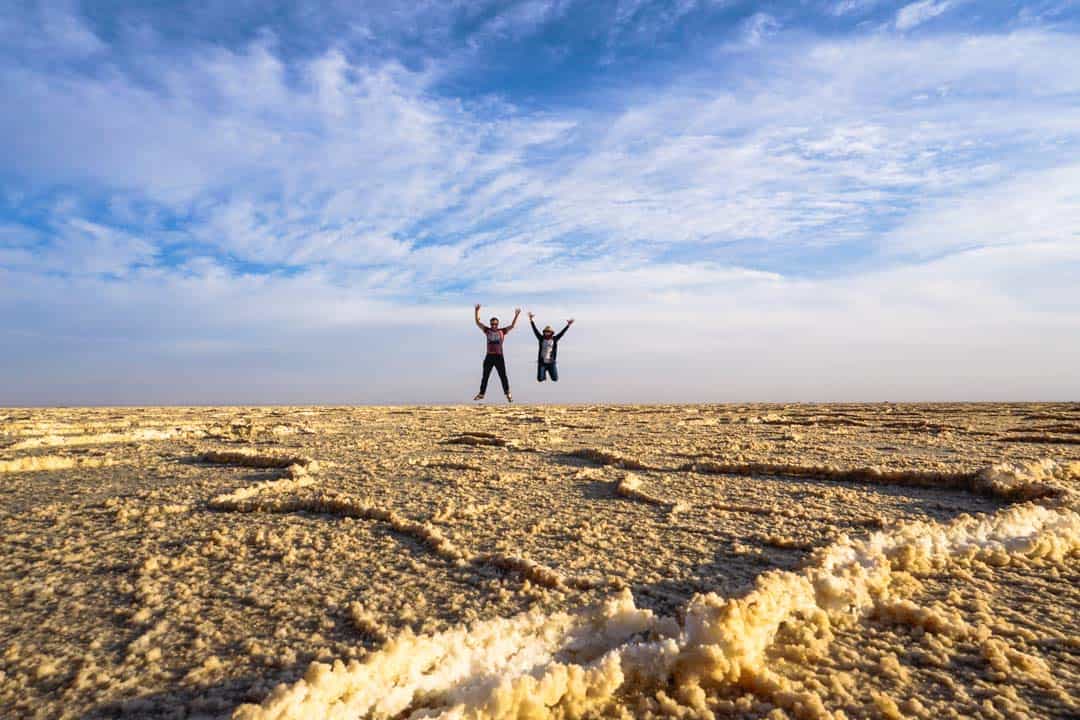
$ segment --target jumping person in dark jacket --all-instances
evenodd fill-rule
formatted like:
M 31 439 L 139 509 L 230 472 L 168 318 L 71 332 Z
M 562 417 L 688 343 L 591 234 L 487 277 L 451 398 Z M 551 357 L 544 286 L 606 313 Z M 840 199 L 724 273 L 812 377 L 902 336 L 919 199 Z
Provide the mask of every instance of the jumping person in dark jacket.
M 478 401 L 484 398 L 489 377 L 493 368 L 497 370 L 507 402 L 512 402 L 512 396 L 510 390 L 503 353 L 503 341 L 506 334 L 513 330 L 521 312 L 520 308 L 516 308 L 512 324 L 505 328 L 500 328 L 498 318 L 492 317 L 486 327 L 480 320 L 480 312 L 481 304 L 476 304 L 475 309 L 475 323 L 485 333 L 487 342 L 487 352 L 483 365 L 482 379 L 479 392 L 473 399 Z
M 546 326 L 542 332 L 537 327 L 534 321 L 534 313 L 529 312 L 530 324 L 539 343 L 537 363 L 538 364 L 537 377 L 538 382 L 545 381 L 546 375 L 550 375 L 552 382 L 558 382 L 557 359 L 558 343 L 575 320 L 569 319 L 565 327 L 556 335 L 550 326 Z

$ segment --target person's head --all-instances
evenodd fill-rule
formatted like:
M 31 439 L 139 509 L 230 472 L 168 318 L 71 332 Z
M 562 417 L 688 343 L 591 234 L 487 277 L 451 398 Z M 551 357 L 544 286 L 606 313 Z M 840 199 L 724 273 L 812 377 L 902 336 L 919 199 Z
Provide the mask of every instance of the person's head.
M 493 317 L 489 319 L 489 324 L 491 328 L 498 328 L 499 326 L 499 320 L 497 317 Z
M 550 326 L 545 326 L 543 330 L 543 337 L 552 337 L 554 334 L 553 328 Z

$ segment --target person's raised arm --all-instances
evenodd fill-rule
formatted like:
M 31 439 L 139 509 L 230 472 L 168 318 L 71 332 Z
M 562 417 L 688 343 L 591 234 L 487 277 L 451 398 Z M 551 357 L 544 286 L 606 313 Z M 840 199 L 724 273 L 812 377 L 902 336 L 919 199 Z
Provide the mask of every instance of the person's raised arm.
M 517 316 L 522 314 L 522 308 L 514 308 L 514 322 L 509 325 L 511 326 L 507 328 L 507 332 L 509 332 L 517 326 Z
M 475 308 L 475 322 L 478 327 L 483 331 L 487 331 L 489 328 L 482 323 L 480 319 L 480 313 L 481 305 L 476 303 Z
M 515 308 L 515 312 L 513 320 L 510 326 L 506 328 L 506 332 L 513 330 L 516 326 L 516 324 L 521 313 L 521 308 Z
M 568 319 L 566 325 L 555 337 L 556 340 L 560 339 L 566 333 L 570 327 L 574 322 L 573 318 Z
M 542 335 L 538 329 L 534 321 L 534 313 L 530 311 L 528 315 L 531 326 L 535 336 L 538 340 L 542 340 Z

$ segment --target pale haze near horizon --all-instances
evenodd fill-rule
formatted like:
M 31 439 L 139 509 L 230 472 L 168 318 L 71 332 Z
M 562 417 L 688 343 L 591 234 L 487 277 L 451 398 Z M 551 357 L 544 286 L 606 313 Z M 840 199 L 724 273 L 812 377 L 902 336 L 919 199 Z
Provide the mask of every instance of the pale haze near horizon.
M 536 344 L 524 312 L 506 347 L 515 400 L 522 402 L 1080 400 L 1080 75 L 1063 70 L 1080 66 L 1080 11 L 1055 3 L 1004 3 L 976 14 L 974 3 L 909 3 L 590 3 L 523 2 L 463 7 L 370 4 L 361 9 L 296 3 L 280 16 L 226 4 L 183 4 L 149 10 L 121 2 L 108 17 L 66 2 L 24 2 L 0 22 L 0 153 L 0 405 L 464 403 L 476 392 L 485 344 L 472 319 L 474 302 L 508 325 L 515 305 L 536 312 L 540 326 L 577 319 L 560 346 L 560 383 L 535 383 Z M 489 401 L 503 400 L 493 377 Z

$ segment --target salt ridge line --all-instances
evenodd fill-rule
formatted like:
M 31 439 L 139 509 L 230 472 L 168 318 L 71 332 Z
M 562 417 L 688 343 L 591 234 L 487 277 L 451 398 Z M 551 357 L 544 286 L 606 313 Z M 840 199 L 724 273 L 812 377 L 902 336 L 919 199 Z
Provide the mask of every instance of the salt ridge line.
M 478 719 L 573 716 L 608 706 L 619 694 L 669 692 L 706 713 L 704 688 L 738 684 L 805 718 L 830 717 L 820 697 L 793 684 L 767 667 L 766 654 L 783 624 L 849 622 L 883 603 L 893 608 L 900 595 L 890 587 L 894 573 L 977 561 L 1000 565 L 1017 556 L 1059 562 L 1080 552 L 1080 519 L 1067 492 L 1061 489 L 1057 509 L 1029 501 L 982 517 L 962 516 L 949 523 L 915 522 L 859 540 L 845 538 L 816 552 L 803 572 L 771 571 L 759 577 L 754 590 L 744 597 L 731 599 L 714 594 L 697 595 L 685 606 L 683 625 L 636 608 L 627 590 L 597 608 L 574 614 L 558 613 L 545 618 L 532 612 L 507 619 L 499 618 L 431 636 L 402 635 L 361 663 L 312 664 L 305 678 L 290 686 L 279 686 L 261 706 L 243 705 L 234 714 L 235 720 L 380 717 L 408 713 L 407 717 L 473 718 Z M 1024 466 L 996 466 L 988 473 L 1009 487 L 1043 484 L 1047 477 L 1068 481 L 1076 478 L 1080 463 L 1065 467 L 1045 461 Z
M 384 522 L 397 532 L 417 540 L 436 554 L 458 566 L 486 566 L 517 573 L 536 584 L 553 589 L 589 589 L 607 584 L 590 578 L 565 577 L 555 569 L 524 557 L 499 553 L 472 555 L 460 549 L 437 527 L 428 522 L 420 522 L 368 502 L 334 492 L 321 493 L 312 498 L 286 498 L 281 496 L 292 491 L 312 486 L 317 482 L 310 474 L 318 471 L 319 463 L 307 457 L 289 457 L 238 451 L 216 452 L 210 451 L 197 456 L 201 461 L 252 467 L 285 468 L 289 477 L 254 484 L 213 498 L 207 504 L 213 509 L 226 511 L 288 513 L 309 512 Z
M 175 429 L 161 430 L 150 428 L 145 428 L 129 432 L 116 432 L 93 434 L 71 435 L 49 435 L 31 438 L 17 442 L 10 446 L 11 450 L 28 449 L 44 447 L 59 447 L 143 441 L 162 441 L 193 434 L 197 435 L 201 432 L 193 429 Z
M 395 530 L 418 540 L 439 555 L 457 564 L 465 564 L 465 556 L 435 526 L 410 520 L 392 511 L 334 492 L 325 492 L 308 499 L 279 497 L 286 493 L 313 485 L 315 481 L 310 474 L 319 471 L 319 462 L 304 456 L 288 456 L 242 451 L 207 451 L 197 456 L 197 461 L 260 468 L 284 468 L 287 474 L 286 478 L 262 482 L 220 495 L 210 500 L 209 505 L 215 509 L 248 512 L 263 512 L 278 513 L 309 512 L 385 522 Z M 256 497 L 258 502 L 246 502 Z
M 657 496 L 650 494 L 642 489 L 642 483 L 640 477 L 631 473 L 627 473 L 620 479 L 616 483 L 616 492 L 621 496 L 641 501 L 650 504 L 665 506 L 670 505 L 667 501 Z
M 197 461 L 257 468 L 277 468 L 286 470 L 286 478 L 265 481 L 216 496 L 208 502 L 210 508 L 227 511 L 280 513 L 309 512 L 385 522 L 395 530 L 418 540 L 439 555 L 457 564 L 464 564 L 466 558 L 435 526 L 407 519 L 392 511 L 334 492 L 324 492 L 310 499 L 281 497 L 287 493 L 314 485 L 316 481 L 311 475 L 320 469 L 318 462 L 306 456 L 288 456 L 247 451 L 208 451 L 196 456 Z
M 618 454 L 592 448 L 584 448 L 568 452 L 567 456 L 588 460 L 601 465 L 611 466 L 628 470 L 651 471 L 649 470 L 663 471 L 663 468 L 653 467 L 631 458 L 627 458 Z
M 305 456 L 271 454 L 252 451 L 238 450 L 219 451 L 211 450 L 199 454 L 195 458 L 198 462 L 256 468 L 272 468 L 287 469 L 294 465 L 312 473 L 317 472 L 319 468 L 317 461 Z
M 353 661 L 347 666 L 337 660 L 333 666 L 313 663 L 304 679 L 292 687 L 280 685 L 262 707 L 250 705 L 239 708 L 233 718 L 325 718 L 392 717 L 408 711 L 418 697 L 434 696 L 452 687 L 467 694 L 486 692 L 485 678 L 504 676 L 516 677 L 553 662 L 554 653 L 575 646 L 585 656 L 602 654 L 605 644 L 617 644 L 653 625 L 651 611 L 634 609 L 628 590 L 620 595 L 596 608 L 575 614 L 559 613 L 550 616 L 534 610 L 508 619 L 499 618 L 453 629 L 437 635 L 417 636 L 407 632 L 389 641 L 385 647 L 364 663 Z M 597 641 L 596 626 L 600 623 L 606 643 Z
M 1008 501 L 1019 501 L 1053 497 L 1065 490 L 1052 484 L 1064 472 L 1080 476 L 1080 469 L 1070 469 L 1047 459 L 1030 463 L 1021 471 L 1026 480 L 1019 481 L 1012 465 L 1002 464 L 970 472 L 895 470 L 872 467 L 844 468 L 827 465 L 800 465 L 784 463 L 698 461 L 667 469 L 648 465 L 634 459 L 597 449 L 586 448 L 570 452 L 569 456 L 589 460 L 601 465 L 631 470 L 667 472 L 693 472 L 703 474 L 784 476 L 866 484 L 887 484 L 905 486 L 959 489 Z M 1080 468 L 1080 462 L 1072 462 L 1072 468 Z
M 1065 445 L 1072 444 L 1080 444 L 1080 437 L 1040 435 L 1018 435 L 1014 436 L 1008 436 L 1000 439 L 1004 442 L 1020 443 L 1043 444 L 1061 444 Z
M 261 509 L 257 504 L 244 502 L 256 497 L 269 494 L 278 494 L 304 488 L 314 484 L 317 480 L 307 473 L 302 466 L 293 465 L 287 468 L 288 476 L 282 479 L 270 480 L 241 488 L 230 493 L 221 494 L 211 499 L 208 504 L 212 509 L 232 511 L 251 512 Z
M 11 460 L 0 460 L 0 474 L 9 473 L 50 471 L 78 468 L 92 468 L 103 467 L 114 464 L 110 458 L 80 458 L 50 455 L 15 458 Z
M 362 500 L 334 492 L 323 492 L 309 498 L 278 498 L 276 494 L 312 484 L 307 482 L 301 485 L 289 485 L 291 479 L 261 484 L 263 492 L 259 502 L 234 505 L 228 502 L 219 505 L 220 509 L 237 509 L 244 512 L 260 512 L 283 513 L 307 512 L 383 522 L 396 532 L 416 540 L 439 556 L 459 567 L 471 565 L 494 567 L 501 570 L 514 572 L 539 585 L 553 589 L 579 588 L 588 589 L 607 585 L 606 582 L 589 578 L 567 577 L 552 568 L 524 557 L 495 553 L 473 555 L 459 548 L 437 527 L 428 522 L 420 522 L 403 516 L 395 511 L 374 505 Z
M 273 468 L 284 469 L 286 477 L 262 482 L 240 488 L 232 492 L 219 495 L 211 499 L 208 504 L 212 509 L 229 511 L 252 512 L 260 509 L 258 505 L 247 501 L 257 497 L 273 494 L 281 494 L 313 485 L 316 481 L 311 474 L 319 471 L 319 464 L 314 460 L 304 456 L 289 456 L 259 453 L 250 451 L 207 451 L 196 456 L 197 461 L 202 462 L 256 468 Z
M 703 595 L 690 605 L 686 631 L 678 643 L 670 638 L 649 642 L 606 645 L 599 638 L 610 637 L 607 622 L 637 611 L 626 593 L 607 606 L 606 614 L 586 613 L 581 618 L 599 634 L 593 641 L 603 652 L 591 662 L 566 663 L 553 659 L 536 665 L 518 677 L 498 676 L 502 665 L 521 651 L 536 659 L 533 644 L 511 645 L 504 658 L 486 656 L 499 648 L 484 643 L 478 646 L 484 655 L 471 658 L 478 666 L 478 676 L 452 685 L 433 684 L 433 677 L 424 676 L 425 692 L 445 693 L 448 700 L 442 707 L 433 707 L 421 699 L 417 710 L 445 711 L 444 717 L 515 717 L 525 713 L 538 717 L 556 708 L 569 714 L 603 706 L 618 690 L 668 688 L 688 697 L 705 682 L 743 682 L 761 689 L 773 687 L 776 703 L 798 711 L 799 716 L 818 716 L 812 696 L 801 697 L 762 667 L 763 655 L 780 625 L 802 613 L 821 612 L 812 579 L 789 573 L 774 573 L 759 583 L 756 591 L 743 600 L 731 601 Z M 260 714 L 249 706 L 236 714 L 237 718 L 365 717 L 382 715 L 383 708 L 355 704 L 357 691 L 375 678 L 398 696 L 406 691 L 423 696 L 402 678 L 380 676 L 385 664 L 380 652 L 363 665 L 314 667 L 304 682 L 316 685 L 310 691 L 299 684 L 290 689 L 303 697 L 288 696 L 289 690 L 275 692 Z M 839 616 L 865 608 L 866 603 L 848 605 L 844 595 L 874 587 L 871 581 L 864 587 L 837 587 L 828 576 L 824 588 L 832 603 L 841 599 Z M 536 633 L 545 637 L 565 626 L 563 616 L 553 616 L 553 626 L 544 626 Z M 887 582 L 887 570 L 880 565 L 865 574 L 872 581 Z M 445 639 L 448 652 L 460 638 L 447 634 L 425 638 L 425 644 Z M 553 658 L 574 649 L 568 640 L 556 652 L 546 651 Z M 493 633 L 488 623 L 472 630 L 483 637 Z M 640 632 L 657 628 L 659 622 L 641 626 Z M 434 674 L 445 680 L 451 676 L 438 668 Z M 397 706 L 392 712 L 406 712 L 412 705 Z
M 616 493 L 621 496 L 665 508 L 671 514 L 685 511 L 685 505 L 679 502 L 672 502 L 643 490 L 641 478 L 633 473 L 628 472 L 620 479 L 616 481 Z
M 490 566 L 506 571 L 518 573 L 535 584 L 552 589 L 565 589 L 569 587 L 586 590 L 598 587 L 604 584 L 593 579 L 582 577 L 567 577 L 553 568 L 524 557 L 500 553 L 479 554 L 470 559 L 470 563 L 477 566 Z
M 848 469 L 825 465 L 809 466 L 779 463 L 746 462 L 726 463 L 710 461 L 687 463 L 678 470 L 705 474 L 785 476 L 867 484 L 888 484 L 906 486 L 960 489 L 1008 501 L 1020 501 L 1056 497 L 1067 490 L 1053 483 L 1069 475 L 1080 476 L 1080 462 L 1074 462 L 1069 466 L 1059 465 L 1050 459 L 1029 463 L 1022 468 L 1008 464 L 997 465 L 974 472 L 891 470 L 874 467 L 852 468 Z

